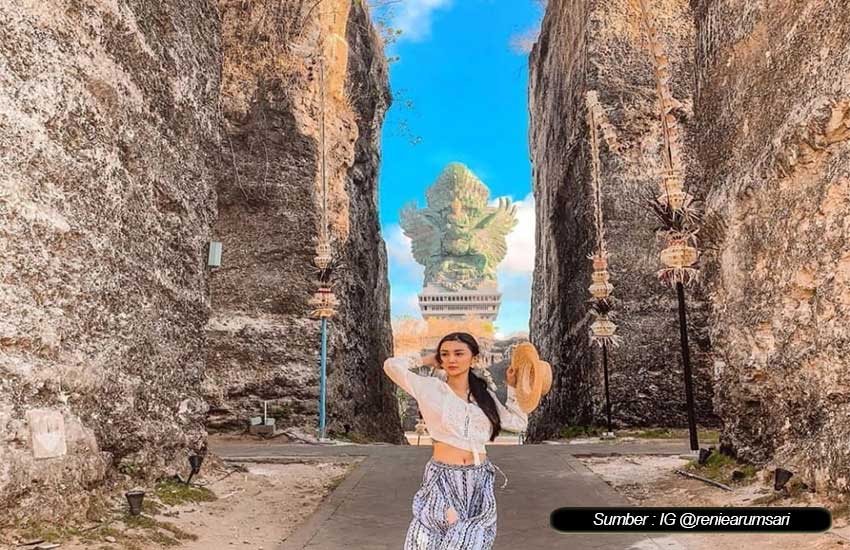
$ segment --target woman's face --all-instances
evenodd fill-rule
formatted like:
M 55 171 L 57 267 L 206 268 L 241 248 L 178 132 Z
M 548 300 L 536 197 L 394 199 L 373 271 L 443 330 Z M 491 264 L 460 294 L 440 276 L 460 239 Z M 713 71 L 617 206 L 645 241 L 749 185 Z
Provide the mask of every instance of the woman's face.
M 439 361 L 442 368 L 447 372 L 448 376 L 466 376 L 472 364 L 473 358 L 471 350 L 467 344 L 457 341 L 445 341 L 441 346 L 439 352 Z

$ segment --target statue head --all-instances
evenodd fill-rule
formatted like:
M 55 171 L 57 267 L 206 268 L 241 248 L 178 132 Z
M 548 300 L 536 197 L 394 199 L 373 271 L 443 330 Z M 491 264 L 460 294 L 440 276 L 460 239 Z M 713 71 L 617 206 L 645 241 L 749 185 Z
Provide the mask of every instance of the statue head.
M 446 166 L 435 182 L 426 192 L 427 203 L 432 209 L 439 210 L 453 211 L 455 201 L 459 201 L 461 206 L 464 210 L 480 210 L 486 207 L 489 194 L 489 190 L 464 164 L 455 162 Z

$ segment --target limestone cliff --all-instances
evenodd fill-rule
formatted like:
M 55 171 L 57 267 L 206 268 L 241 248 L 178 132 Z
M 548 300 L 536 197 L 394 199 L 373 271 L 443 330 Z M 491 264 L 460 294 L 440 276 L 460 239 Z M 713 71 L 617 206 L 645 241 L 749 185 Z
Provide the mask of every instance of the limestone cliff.
M 716 411 L 722 421 L 721 442 L 726 449 L 753 464 L 788 467 L 813 489 L 848 491 L 850 395 L 847 373 L 847 322 L 850 306 L 850 78 L 846 69 L 850 60 L 850 15 L 844 0 L 817 0 L 737 3 L 718 0 L 654 0 L 647 2 L 655 14 L 671 60 L 673 93 L 684 105 L 674 112 L 685 130 L 689 189 L 705 202 L 706 223 L 701 234 L 703 284 L 691 291 L 691 332 L 697 356 L 699 419 L 708 418 L 713 373 Z M 556 362 L 556 388 L 535 423 L 536 434 L 551 432 L 557 414 L 572 419 L 591 416 L 599 383 L 588 356 L 582 303 L 590 228 L 582 219 L 588 204 L 586 134 L 581 115 L 584 90 L 597 90 L 620 137 L 622 152 L 603 158 L 612 271 L 624 344 L 613 357 L 615 418 L 629 422 L 680 417 L 675 325 L 672 296 L 652 282 L 656 252 L 646 220 L 629 203 L 632 186 L 651 179 L 657 163 L 658 130 L 654 119 L 654 93 L 635 1 L 590 1 L 578 3 L 550 1 L 539 42 L 532 55 L 531 108 L 539 235 L 532 336 Z M 628 402 L 635 397 L 661 414 L 633 414 Z
M 530 56 L 530 135 L 533 169 L 533 186 L 537 208 L 537 249 L 532 298 L 531 339 L 554 368 L 554 388 L 531 420 L 530 435 L 536 439 L 553 435 L 565 424 L 583 424 L 604 419 L 600 348 L 591 349 L 588 334 L 591 318 L 587 313 L 591 267 L 587 257 L 595 243 L 590 192 L 590 159 L 585 110 L 585 92 L 596 91 L 617 133 L 619 153 L 603 148 L 602 162 L 603 200 L 618 332 L 625 342 L 609 354 L 612 412 L 616 425 L 683 425 L 686 420 L 675 291 L 661 285 L 654 274 L 660 266 L 654 225 L 639 202 L 640 188 L 655 189 L 654 175 L 660 167 L 661 129 L 655 107 L 655 82 L 639 14 L 628 0 L 566 2 L 549 0 L 539 39 Z M 690 103 L 693 68 L 691 49 L 694 34 L 690 12 L 682 1 L 666 0 L 653 3 L 671 60 L 673 92 L 685 107 L 676 113 L 688 134 L 692 123 Z M 704 306 L 699 293 L 689 290 L 691 353 L 695 374 L 698 423 L 707 424 L 714 422 Z
M 204 403 L 200 396 L 204 359 L 207 294 L 206 248 L 216 209 L 214 185 L 219 131 L 216 101 L 219 91 L 219 26 L 216 10 L 203 0 L 145 2 L 13 0 L 0 4 L 0 220 L 0 515 L 27 510 L 46 518 L 83 511 L 94 490 L 117 468 L 143 476 L 156 475 L 205 445 Z
M 709 191 L 707 207 L 724 221 L 725 236 L 707 261 L 712 309 L 712 337 L 718 376 L 717 409 L 723 420 L 722 441 L 746 460 L 781 465 L 798 473 L 807 484 L 818 489 L 849 490 L 850 444 L 850 386 L 848 372 L 850 300 L 850 129 L 850 13 L 844 0 L 821 0 L 736 3 L 702 0 L 693 2 L 696 24 L 696 149 Z
M 223 262 L 212 278 L 207 379 L 204 390 L 211 404 L 209 429 L 244 431 L 250 416 L 262 415 L 265 400 L 280 429 L 297 428 L 314 435 L 318 420 L 320 323 L 308 317 L 316 238 L 319 233 L 322 203 L 322 138 L 326 147 L 327 200 L 332 239 L 343 264 L 335 291 L 341 302 L 338 315 L 330 323 L 328 374 L 328 428 L 331 433 L 400 442 L 402 435 L 391 386 L 382 374 L 381 364 L 391 351 L 386 253 L 377 218 L 377 179 L 380 129 L 389 101 L 387 69 L 382 46 L 362 2 L 347 0 L 317 3 L 294 0 L 249 2 L 222 0 L 223 78 L 221 105 L 225 123 L 223 146 L 226 165 L 218 182 L 219 214 L 213 237 L 223 243 Z
M 318 49 L 323 35 L 326 64 L 328 177 L 331 232 L 346 268 L 339 277 L 340 314 L 331 322 L 329 404 L 330 429 L 391 441 L 401 440 L 396 404 L 380 367 L 391 348 L 385 249 L 379 234 L 376 193 L 380 125 L 389 101 L 386 61 L 365 9 L 359 1 L 314 2 L 173 0 L 130 2 L 107 0 L 11 0 L 0 7 L 0 390 L 0 524 L 19 515 L 48 520 L 83 513 L 100 488 L 145 482 L 184 468 L 186 454 L 206 448 L 206 420 L 215 428 L 242 425 L 268 399 L 284 425 L 316 426 L 318 386 L 318 322 L 307 317 L 314 238 L 318 233 L 320 194 Z M 225 243 L 221 268 L 207 268 L 208 243 L 213 239 Z

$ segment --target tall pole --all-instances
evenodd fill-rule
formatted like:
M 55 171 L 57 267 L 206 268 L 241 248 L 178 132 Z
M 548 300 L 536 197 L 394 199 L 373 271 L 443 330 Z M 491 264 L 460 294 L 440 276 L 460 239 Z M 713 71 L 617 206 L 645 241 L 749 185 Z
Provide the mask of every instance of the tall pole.
M 321 441 L 325 438 L 326 418 L 326 374 L 327 352 L 327 318 L 323 317 L 321 320 L 321 342 L 320 377 L 320 405 L 319 428 L 319 437 Z
M 678 298 L 680 333 L 681 337 L 682 357 L 685 382 L 685 389 L 690 442 L 690 447 L 692 451 L 697 451 L 699 447 L 695 416 L 692 374 L 690 362 L 688 340 L 684 288 L 682 282 L 677 282 L 676 285 Z
M 325 120 L 325 86 L 324 63 L 324 40 L 322 35 L 320 42 L 321 53 L 319 57 L 320 116 L 320 125 L 321 171 L 320 175 L 322 186 L 322 215 L 320 233 L 320 241 L 324 243 L 328 241 L 327 192 L 327 182 Z M 320 400 L 319 423 L 319 439 L 324 441 L 326 434 L 326 379 L 327 357 L 327 316 L 323 315 L 321 319 L 321 349 L 320 372 Z
M 321 159 L 322 202 L 321 237 L 327 238 L 328 227 L 327 208 L 327 171 L 325 125 L 325 101 L 324 68 L 324 56 L 322 55 L 319 60 L 320 96 L 320 135 Z
M 592 285 L 588 288 L 593 296 L 593 310 L 598 318 L 591 326 L 591 340 L 602 346 L 603 358 L 604 387 L 607 428 L 605 438 L 614 437 L 612 425 L 608 364 L 608 344 L 617 346 L 621 336 L 615 334 L 616 324 L 611 321 L 611 294 L 613 287 L 609 281 L 609 276 L 603 217 L 600 169 L 601 168 L 597 130 L 601 129 L 609 149 L 612 153 L 617 151 L 616 138 L 595 91 L 589 91 L 586 95 L 587 117 L 590 136 L 590 144 L 592 160 L 592 185 L 597 246 L 596 252 L 589 257 L 593 262 Z
M 325 138 L 325 107 L 324 84 L 324 51 L 319 60 L 319 67 L 321 102 L 320 143 L 322 153 L 321 158 L 322 204 L 321 239 L 327 239 L 327 204 Z M 320 378 L 320 416 L 319 435 L 321 441 L 325 438 L 326 412 L 326 373 L 327 351 L 327 319 L 322 316 L 321 325 L 321 355 Z
M 680 332 L 690 444 L 692 452 L 699 450 L 695 416 L 692 374 L 689 355 L 684 286 L 684 281 L 694 279 L 698 273 L 694 265 L 698 258 L 698 250 L 687 242 L 692 239 L 696 243 L 695 237 L 699 215 L 697 210 L 691 203 L 693 197 L 684 191 L 681 146 L 677 119 L 671 112 L 681 104 L 673 97 L 669 84 L 671 78 L 670 61 L 666 55 L 651 13 L 645 0 L 639 0 L 640 9 L 649 38 L 656 76 L 656 91 L 660 107 L 659 111 L 663 141 L 662 158 L 665 170 L 662 181 L 661 195 L 655 199 L 653 209 L 658 212 L 659 205 L 665 211 L 660 216 L 668 242 L 661 254 L 661 260 L 668 267 L 661 271 L 663 279 L 675 282 L 678 297 Z
M 612 428 L 611 409 L 609 387 L 608 362 L 607 342 L 603 342 L 602 346 L 603 356 L 603 365 L 606 406 L 607 422 L 607 430 L 609 434 L 613 432 Z

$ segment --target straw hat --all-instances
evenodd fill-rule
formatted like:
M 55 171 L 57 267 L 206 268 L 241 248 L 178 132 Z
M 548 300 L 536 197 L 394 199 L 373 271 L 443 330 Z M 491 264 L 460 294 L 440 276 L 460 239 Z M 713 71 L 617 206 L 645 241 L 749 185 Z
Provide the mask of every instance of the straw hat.
M 515 346 L 511 358 L 510 367 L 515 369 L 517 374 L 517 381 L 515 391 L 519 406 L 525 413 L 530 413 L 538 406 L 542 396 L 550 391 L 552 383 L 552 373 L 550 363 L 541 360 L 534 345 L 529 342 L 523 342 Z

